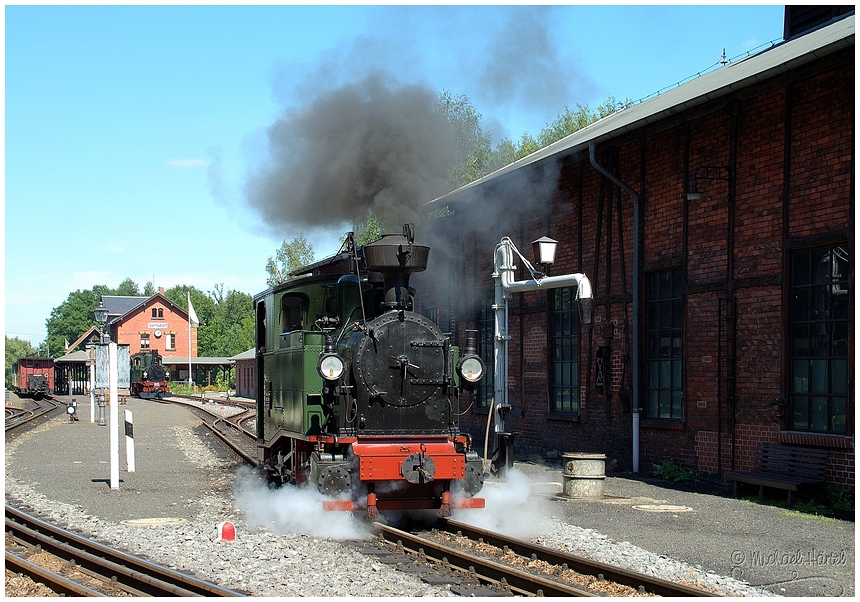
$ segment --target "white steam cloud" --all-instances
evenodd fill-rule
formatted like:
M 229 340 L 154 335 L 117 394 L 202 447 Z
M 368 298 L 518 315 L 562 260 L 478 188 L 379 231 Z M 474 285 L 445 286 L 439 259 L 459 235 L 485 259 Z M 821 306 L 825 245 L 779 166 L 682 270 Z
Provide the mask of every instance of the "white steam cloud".
M 543 497 L 532 495 L 532 482 L 528 476 L 516 469 L 507 469 L 506 480 L 502 482 L 487 481 L 478 495 L 486 499 L 485 509 L 455 511 L 453 519 L 481 528 L 519 538 L 536 536 L 548 528 L 548 517 L 552 515 L 550 502 Z
M 370 534 L 369 526 L 358 518 L 347 512 L 324 511 L 322 505 L 324 497 L 314 488 L 299 488 L 288 486 L 273 488 L 251 470 L 243 467 L 239 470 L 235 484 L 235 496 L 237 508 L 243 513 L 245 522 L 250 526 L 262 526 L 277 534 L 304 534 L 324 538 L 340 540 L 369 538 Z

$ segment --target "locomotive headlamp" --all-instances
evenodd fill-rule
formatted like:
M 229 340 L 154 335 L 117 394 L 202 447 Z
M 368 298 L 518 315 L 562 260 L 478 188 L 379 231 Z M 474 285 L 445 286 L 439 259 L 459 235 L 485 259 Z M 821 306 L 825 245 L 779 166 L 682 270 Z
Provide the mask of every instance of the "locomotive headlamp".
M 317 368 L 320 375 L 326 380 L 335 381 L 340 378 L 344 371 L 344 363 L 342 358 L 335 353 L 324 353 L 320 358 Z
M 476 330 L 466 330 L 466 344 L 464 348 L 464 355 L 457 364 L 456 368 L 460 377 L 470 383 L 476 383 L 481 380 L 485 372 L 485 366 L 483 361 L 477 353 L 477 349 L 476 342 L 478 334 Z
M 463 357 L 458 363 L 457 368 L 458 372 L 461 377 L 468 382 L 473 383 L 480 381 L 484 374 L 485 370 L 484 364 L 480 357 L 476 355 Z

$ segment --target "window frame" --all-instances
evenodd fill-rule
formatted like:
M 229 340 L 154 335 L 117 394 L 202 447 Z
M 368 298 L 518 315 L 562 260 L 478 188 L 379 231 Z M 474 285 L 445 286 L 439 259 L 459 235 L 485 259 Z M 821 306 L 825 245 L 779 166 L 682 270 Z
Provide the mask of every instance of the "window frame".
M 645 273 L 645 323 L 644 381 L 645 397 L 643 405 L 645 418 L 666 422 L 682 422 L 686 417 L 684 348 L 685 338 L 685 300 L 682 268 L 675 268 Z M 671 282 L 665 283 L 667 277 Z
M 580 417 L 582 409 L 581 383 L 582 377 L 580 358 L 582 341 L 580 336 L 581 324 L 578 302 L 576 300 L 576 287 L 571 286 L 553 289 L 549 295 L 548 361 L 549 365 L 548 401 L 550 415 Z M 562 323 L 562 334 L 558 334 L 559 321 Z M 564 324 L 566 318 L 570 319 L 569 326 Z M 563 398 L 565 393 L 568 393 L 567 399 Z M 565 296 L 561 301 L 559 295 Z
M 853 396 L 850 385 L 851 359 L 851 257 L 846 243 L 820 247 L 792 250 L 789 259 L 789 295 L 787 344 L 788 358 L 786 391 L 788 399 L 786 422 L 789 430 L 814 434 L 843 436 L 852 435 Z M 820 415 L 822 408 L 826 416 L 822 425 Z M 826 260 L 829 264 L 822 273 L 822 266 Z M 840 335 L 844 335 L 844 343 L 839 345 Z

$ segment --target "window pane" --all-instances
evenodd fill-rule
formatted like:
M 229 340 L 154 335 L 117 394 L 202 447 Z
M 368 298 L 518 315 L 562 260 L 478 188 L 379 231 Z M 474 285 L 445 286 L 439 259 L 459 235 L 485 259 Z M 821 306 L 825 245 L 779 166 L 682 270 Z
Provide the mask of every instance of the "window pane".
M 807 429 L 808 427 L 808 398 L 805 396 L 792 396 L 792 409 L 793 427 Z
M 791 397 L 790 428 L 820 432 L 846 433 L 846 395 L 848 391 L 849 313 L 847 305 L 849 298 L 848 278 L 851 268 L 845 247 L 834 246 L 795 252 L 792 256 L 790 324 L 791 381 L 790 385 L 793 393 Z
M 792 362 L 793 369 L 792 388 L 792 392 L 797 393 L 807 393 L 809 389 L 808 372 L 809 363 L 805 360 L 801 360 Z
M 834 433 L 845 434 L 846 430 L 846 398 L 842 397 L 835 397 L 831 400 L 832 416 L 832 422 L 831 427 Z
M 812 427 L 814 430 L 823 431 L 827 430 L 828 424 L 828 401 L 826 397 L 816 396 L 811 398 L 812 404 L 812 418 L 811 416 Z

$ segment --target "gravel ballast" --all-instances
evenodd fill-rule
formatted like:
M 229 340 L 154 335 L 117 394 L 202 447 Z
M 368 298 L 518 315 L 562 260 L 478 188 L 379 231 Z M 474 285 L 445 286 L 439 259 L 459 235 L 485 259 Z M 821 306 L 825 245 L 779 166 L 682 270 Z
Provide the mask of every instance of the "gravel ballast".
M 365 524 L 343 513 L 323 513 L 314 492 L 289 488 L 269 490 L 252 473 L 221 452 L 216 452 L 187 410 L 130 399 L 135 415 L 135 443 L 138 457 L 136 473 L 126 473 L 123 454 L 120 490 L 110 490 L 107 480 L 107 428 L 83 422 L 71 425 L 59 417 L 6 443 L 6 500 L 57 524 L 170 567 L 255 596 L 452 596 L 446 587 L 427 585 L 415 576 L 390 567 L 343 544 L 342 540 L 370 537 Z M 588 515 L 612 527 L 613 523 L 594 512 L 638 513 L 644 523 L 654 518 L 630 507 L 632 502 L 664 501 L 642 495 L 609 497 L 606 503 L 554 500 L 534 492 L 550 489 L 559 478 L 559 470 L 519 463 L 504 483 L 490 480 L 485 487 L 487 510 L 458 512 L 453 518 L 505 531 L 513 535 L 535 537 L 541 544 L 663 578 L 673 578 L 735 596 L 800 595 L 797 590 L 769 584 L 768 589 L 753 587 L 744 581 L 634 545 L 634 537 L 619 538 L 588 525 Z M 853 578 L 853 523 L 850 527 L 850 550 L 842 540 L 829 542 L 847 560 L 843 567 L 835 556 L 830 563 Z M 217 541 L 219 523 L 229 520 L 236 526 L 236 541 Z M 607 491 L 642 485 L 628 480 L 607 478 Z M 851 595 L 843 585 L 841 592 L 807 592 L 806 595 Z M 692 532 L 677 531 L 677 539 L 696 537 Z M 702 512 L 695 506 L 686 516 Z

